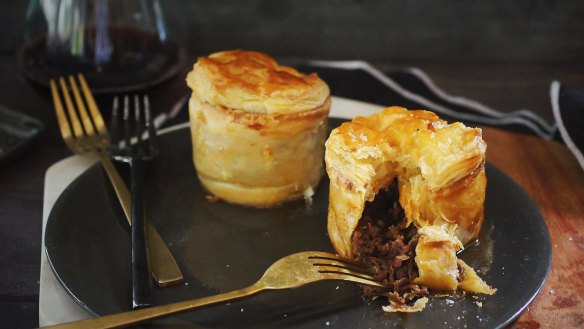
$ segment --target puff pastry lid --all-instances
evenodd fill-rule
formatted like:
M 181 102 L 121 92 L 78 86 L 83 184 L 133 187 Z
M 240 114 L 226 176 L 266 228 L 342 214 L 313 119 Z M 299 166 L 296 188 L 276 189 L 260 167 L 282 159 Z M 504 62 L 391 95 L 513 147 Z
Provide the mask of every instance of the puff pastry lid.
M 480 129 L 467 127 L 460 123 L 448 124 L 432 112 L 420 110 L 411 111 L 401 107 L 389 107 L 369 117 L 358 117 L 333 130 L 326 144 L 325 160 L 327 172 L 331 180 L 331 192 L 329 201 L 328 228 L 330 238 L 336 250 L 342 255 L 351 256 L 351 237 L 361 217 L 366 201 L 372 201 L 381 188 L 386 188 L 397 176 L 400 193 L 400 203 L 404 209 L 408 222 L 412 222 L 418 227 L 433 225 L 445 225 L 448 232 L 455 235 L 463 244 L 478 236 L 484 215 L 483 209 L 486 183 L 484 168 L 486 146 Z
M 260 52 L 237 50 L 219 52 L 212 54 L 207 57 L 200 57 L 187 77 L 187 83 L 201 100 L 212 105 L 225 107 L 230 109 L 262 114 L 288 114 L 308 111 L 319 107 L 325 103 L 330 93 L 329 86 L 314 73 L 307 75 L 299 72 L 293 68 L 279 65 L 274 59 L 267 55 Z

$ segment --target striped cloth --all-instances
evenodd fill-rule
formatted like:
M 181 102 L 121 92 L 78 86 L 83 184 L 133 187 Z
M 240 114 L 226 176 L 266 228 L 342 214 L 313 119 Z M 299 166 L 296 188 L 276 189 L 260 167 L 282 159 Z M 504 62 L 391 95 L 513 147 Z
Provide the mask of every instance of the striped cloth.
M 557 81 L 553 81 L 551 85 L 550 92 L 553 113 L 562 139 L 570 151 L 572 152 L 582 168 L 584 170 L 584 158 L 583 154 L 584 148 L 584 93 L 564 87 Z
M 479 125 L 492 126 L 512 131 L 532 134 L 548 140 L 553 139 L 557 132 L 557 125 L 548 123 L 536 114 L 527 110 L 519 110 L 511 112 L 500 112 L 473 100 L 458 96 L 452 96 L 441 90 L 422 70 L 415 68 L 406 68 L 386 74 L 366 62 L 360 61 L 312 61 L 308 67 L 300 69 L 305 72 L 317 72 L 331 87 L 333 95 L 385 105 L 396 105 L 411 109 L 426 109 L 434 112 L 447 121 L 460 121 L 470 125 Z

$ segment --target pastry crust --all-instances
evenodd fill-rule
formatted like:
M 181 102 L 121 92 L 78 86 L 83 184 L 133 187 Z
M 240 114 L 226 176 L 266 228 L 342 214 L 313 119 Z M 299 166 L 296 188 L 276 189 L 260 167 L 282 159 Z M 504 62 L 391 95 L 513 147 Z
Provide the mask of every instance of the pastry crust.
M 418 229 L 420 236 L 416 251 L 416 264 L 419 270 L 419 276 L 416 282 L 432 289 L 452 291 L 458 288 L 476 292 L 490 293 L 495 292 L 475 275 L 469 275 L 465 284 L 458 284 L 458 265 L 463 266 L 455 255 L 466 243 L 478 237 L 484 218 L 483 210 L 486 186 L 486 178 L 484 169 L 486 145 L 482 138 L 480 129 L 467 127 L 460 123 L 448 124 L 432 112 L 419 110 L 412 111 L 399 107 L 389 107 L 369 117 L 358 117 L 333 130 L 326 143 L 325 159 L 327 172 L 330 178 L 330 189 L 328 223 L 328 233 L 334 247 L 340 255 L 353 258 L 352 236 L 362 216 L 366 202 L 372 201 L 380 190 L 388 187 L 397 178 L 400 197 L 399 201 L 404 210 L 407 224 L 413 223 Z
M 315 75 L 305 76 L 290 68 L 280 67 L 269 56 L 254 52 L 233 51 L 214 54 L 206 58 L 200 58 L 187 80 L 193 90 L 189 104 L 190 125 L 193 144 L 193 159 L 200 181 L 205 188 L 219 198 L 234 203 L 259 207 L 271 207 L 290 200 L 311 196 L 323 173 L 324 141 L 326 137 L 328 116 L 331 100 L 328 94 L 321 98 L 320 93 L 323 84 L 328 93 L 328 87 Z M 303 105 L 294 103 L 294 97 L 307 98 Z M 272 74 L 277 76 L 277 83 L 272 81 Z M 285 85 L 285 81 L 291 82 L 288 89 Z M 284 104 L 295 104 L 290 109 Z
M 201 101 L 210 104 L 222 106 L 226 108 L 253 113 L 274 114 L 285 114 L 305 112 L 321 107 L 330 95 L 330 91 L 326 83 L 313 73 L 308 75 L 302 74 L 293 68 L 278 65 L 274 59 L 262 53 L 251 51 L 234 50 L 215 53 L 207 57 L 200 57 L 187 78 L 187 83 Z
M 341 255 L 352 256 L 349 249 L 352 234 L 361 216 L 366 201 L 372 201 L 381 188 L 386 188 L 397 176 L 400 192 L 400 202 L 405 211 L 407 220 L 419 227 L 430 225 L 443 225 L 464 244 L 478 237 L 484 216 L 483 208 L 486 183 L 484 168 L 486 145 L 478 128 L 469 128 L 460 123 L 448 124 L 432 112 L 419 110 L 411 111 L 401 107 L 389 107 L 369 117 L 356 117 L 352 122 L 348 122 L 333 130 L 326 144 L 325 160 L 327 172 L 331 180 L 329 207 L 328 230 L 335 248 Z

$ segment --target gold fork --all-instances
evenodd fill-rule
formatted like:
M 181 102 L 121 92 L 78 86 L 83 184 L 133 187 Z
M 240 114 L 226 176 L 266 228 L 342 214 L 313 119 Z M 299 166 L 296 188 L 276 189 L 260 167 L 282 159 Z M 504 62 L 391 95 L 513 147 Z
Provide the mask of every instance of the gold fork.
M 355 282 L 367 285 L 381 286 L 369 273 L 366 265 L 328 253 L 309 251 L 293 254 L 282 258 L 271 265 L 257 282 L 245 288 L 217 295 L 170 304 L 152 307 L 84 320 L 57 325 L 43 328 L 80 328 L 115 328 L 143 322 L 147 320 L 163 317 L 201 307 L 250 296 L 264 290 L 271 290 L 293 288 L 321 280 L 342 280 Z
M 65 112 L 57 84 L 54 80 L 50 81 L 51 92 L 62 137 L 68 147 L 73 153 L 81 155 L 97 155 L 110 180 L 119 200 L 128 223 L 131 224 L 131 203 L 130 194 L 127 187 L 119 175 L 110 158 L 108 152 L 109 138 L 104 121 L 83 75 L 78 74 L 77 79 L 81 88 L 81 93 L 74 77 L 69 75 L 69 88 L 63 77 L 59 78 L 60 89 L 67 111 Z M 168 286 L 182 282 L 183 276 L 173 256 L 156 229 L 152 225 L 148 225 L 147 230 L 149 245 L 149 254 L 152 270 L 152 274 L 159 286 Z M 75 101 L 75 106 L 72 100 L 69 90 L 71 90 Z

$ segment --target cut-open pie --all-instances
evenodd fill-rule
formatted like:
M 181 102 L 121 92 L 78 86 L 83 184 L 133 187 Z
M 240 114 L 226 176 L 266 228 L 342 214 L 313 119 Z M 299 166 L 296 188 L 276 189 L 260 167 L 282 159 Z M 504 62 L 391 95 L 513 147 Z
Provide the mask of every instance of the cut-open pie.
M 330 181 L 328 232 L 333 246 L 340 255 L 370 263 L 378 277 L 389 287 L 385 290 L 369 289 L 368 295 L 387 295 L 392 303 L 386 310 L 408 312 L 422 309 L 429 292 L 467 291 L 477 293 L 492 294 L 496 291 L 488 285 L 463 261 L 456 256 L 464 244 L 477 239 L 484 219 L 484 200 L 487 181 L 484 168 L 486 145 L 482 138 L 480 129 L 467 127 L 461 123 L 448 124 L 432 112 L 419 110 L 412 111 L 399 107 L 390 107 L 368 117 L 358 117 L 333 130 L 326 143 L 325 162 Z

